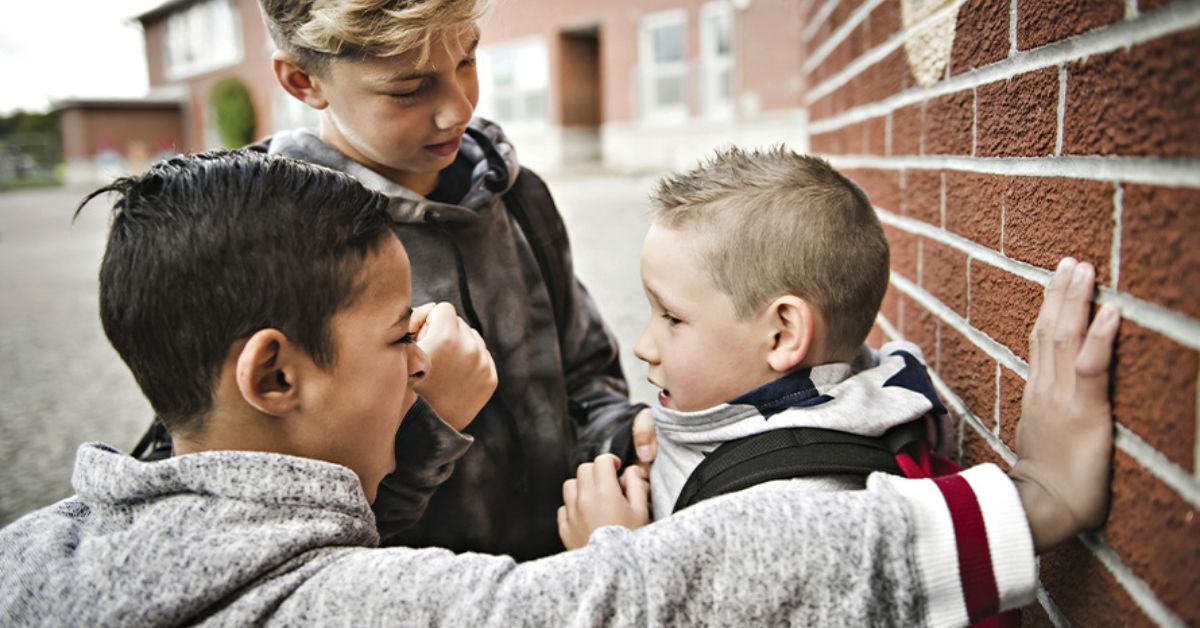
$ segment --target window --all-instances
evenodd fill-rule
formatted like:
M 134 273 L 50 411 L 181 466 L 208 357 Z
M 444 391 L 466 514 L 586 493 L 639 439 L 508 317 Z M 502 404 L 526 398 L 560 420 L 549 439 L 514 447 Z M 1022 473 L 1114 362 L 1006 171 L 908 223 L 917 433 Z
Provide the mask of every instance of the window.
M 682 9 L 648 15 L 642 19 L 639 48 L 642 112 L 645 119 L 684 119 L 687 113 L 687 64 L 685 60 L 685 36 L 686 14 Z
M 169 16 L 166 23 L 166 73 L 168 78 L 177 80 L 237 63 L 241 58 L 239 16 L 232 0 L 204 0 Z
M 547 120 L 549 75 L 547 46 L 540 38 L 492 46 L 478 51 L 481 98 L 478 109 L 481 116 L 494 119 L 502 123 L 525 122 L 543 122 Z
M 733 14 L 731 7 L 727 2 L 713 2 L 704 6 L 701 13 L 701 57 L 703 110 L 707 115 L 716 117 L 727 116 L 733 113 L 733 69 L 734 65 Z

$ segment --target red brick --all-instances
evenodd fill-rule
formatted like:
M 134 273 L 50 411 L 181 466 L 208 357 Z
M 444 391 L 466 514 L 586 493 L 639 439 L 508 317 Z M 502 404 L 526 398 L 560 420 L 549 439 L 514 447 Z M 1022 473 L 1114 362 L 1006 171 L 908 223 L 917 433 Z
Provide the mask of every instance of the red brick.
M 868 196 L 873 205 L 894 212 L 900 210 L 900 172 L 895 170 L 856 169 L 842 171 L 845 175 L 859 185 Z
M 970 155 L 972 151 L 972 136 L 974 121 L 974 93 L 970 89 L 931 99 L 926 105 L 923 124 L 924 137 L 923 154 Z
M 1078 626 L 1151 626 L 1152 624 L 1125 590 L 1110 573 L 1080 541 L 1071 539 L 1041 556 L 1040 567 L 1040 579 L 1055 604 L 1071 623 Z
M 1005 181 L 1002 176 L 946 171 L 945 176 L 945 216 L 946 228 L 955 233 L 994 250 L 999 250 L 1001 246 L 1001 223 Z
M 944 325 L 940 331 L 940 349 L 938 373 L 951 388 L 963 401 L 969 410 L 981 419 L 990 429 L 995 425 L 996 375 L 996 363 L 980 349 L 956 331 Z M 970 428 L 965 428 L 964 435 L 969 433 Z
M 1120 289 L 1144 299 L 1158 303 L 1196 318 L 1200 318 L 1200 293 L 1192 282 L 1180 278 L 1200 278 L 1200 191 L 1192 189 L 1126 185 L 1123 191 L 1122 230 L 1119 279 Z
M 1113 225 L 1113 187 L 1112 183 L 1061 178 L 1011 177 L 1005 190 L 1003 251 L 1010 257 L 1048 269 L 1054 269 L 1061 258 L 1068 255 L 1090 262 L 1097 268 L 1097 283 L 1108 283 Z
M 832 116 L 834 112 L 832 105 L 833 101 L 832 94 L 827 94 L 812 104 L 809 110 L 809 114 L 814 122 L 815 121 Z
M 892 112 L 892 140 L 891 147 L 893 155 L 915 155 L 920 153 L 920 145 L 921 141 L 923 104 L 915 104 L 898 109 Z
M 872 48 L 881 44 L 899 31 L 902 25 L 900 13 L 900 2 L 881 2 L 868 17 L 869 31 L 868 45 Z
M 882 116 L 867 120 L 864 124 L 865 132 L 863 152 L 873 155 L 882 156 L 886 154 L 886 128 L 887 118 Z
M 970 270 L 970 324 L 1007 347 L 1024 360 L 1028 360 L 1028 338 L 1036 320 L 1043 292 L 1040 285 L 973 259 Z
M 873 325 L 866 339 L 866 343 L 872 347 L 877 348 L 881 346 L 886 341 L 886 337 L 878 325 Z
M 940 171 L 934 170 L 908 170 L 904 172 L 903 187 L 900 200 L 902 214 L 935 225 L 941 226 L 941 196 L 942 176 Z
M 1064 136 L 1064 154 L 1129 155 L 1171 157 L 1200 157 L 1200 81 L 1195 80 L 1200 73 L 1200 28 L 1159 39 L 1126 50 L 1122 49 L 1069 64 Z
M 976 155 L 986 157 L 1035 157 L 1053 154 L 1056 142 L 1059 87 L 1058 68 L 1052 67 L 1019 75 L 1008 80 L 989 83 L 978 88 L 977 97 L 978 117 Z
M 841 145 L 842 137 L 840 131 L 836 131 L 814 134 L 810 136 L 810 147 L 813 152 L 819 154 L 838 154 L 842 153 Z
M 924 288 L 962 317 L 966 318 L 966 255 L 960 251 L 930 240 L 923 240 L 921 256 L 921 283 Z
M 904 78 L 908 72 L 907 65 L 902 49 L 897 49 L 880 61 L 867 68 L 861 75 L 862 81 L 860 85 L 861 99 L 863 103 L 875 102 L 896 94 L 904 89 Z
M 1116 420 L 1133 431 L 1177 465 L 1189 471 L 1194 470 L 1198 353 L 1125 319 L 1119 331 L 1116 348 L 1116 363 L 1113 375 L 1113 409 Z
M 1020 625 L 1023 628 L 1057 628 L 1044 609 L 1037 601 L 1020 610 Z
M 1021 413 L 1021 402 L 1026 381 L 1015 373 L 1005 368 L 1001 367 L 999 398 L 1000 404 L 1000 418 L 1001 424 L 1000 435 L 1003 442 L 1012 450 L 1016 452 L 1016 429 Z
M 1145 12 L 1168 5 L 1178 0 L 1139 0 L 1138 5 L 1139 12 Z
M 895 327 L 899 328 L 900 314 L 900 309 L 899 305 L 900 293 L 890 282 L 889 284 L 880 307 L 880 314 L 890 322 Z
M 890 266 L 892 270 L 915 282 L 917 278 L 916 270 L 917 250 L 918 237 L 912 234 L 884 224 L 884 230 L 889 244 Z
M 985 463 L 992 463 L 1007 471 L 1011 467 L 994 448 L 988 440 L 969 425 L 964 424 L 962 428 L 963 432 L 962 447 L 960 462 L 964 467 Z
M 1112 498 L 1109 518 L 1104 531 L 1105 542 L 1120 556 L 1122 563 L 1148 584 L 1158 598 L 1179 615 L 1186 625 L 1200 625 L 1200 608 L 1195 593 L 1200 590 L 1200 540 L 1200 519 L 1195 510 L 1174 491 L 1152 475 L 1124 452 L 1117 450 L 1114 457 Z
M 843 127 L 840 131 L 842 137 L 841 146 L 841 152 L 848 154 L 861 154 L 863 151 L 863 139 L 864 133 L 863 126 L 859 123 L 852 123 Z
M 901 332 L 904 337 L 920 347 L 926 358 L 927 366 L 936 371 L 939 364 L 938 360 L 937 341 L 940 324 L 938 318 L 908 297 L 901 297 L 900 302 L 902 313 L 902 327 Z
M 1022 50 L 1037 47 L 1119 21 L 1124 18 L 1124 0 L 1017 0 L 1017 46 Z
M 1010 0 L 969 0 L 959 10 L 956 23 L 956 34 L 951 53 L 951 73 L 955 75 L 1002 60 L 1007 57 L 1010 49 Z

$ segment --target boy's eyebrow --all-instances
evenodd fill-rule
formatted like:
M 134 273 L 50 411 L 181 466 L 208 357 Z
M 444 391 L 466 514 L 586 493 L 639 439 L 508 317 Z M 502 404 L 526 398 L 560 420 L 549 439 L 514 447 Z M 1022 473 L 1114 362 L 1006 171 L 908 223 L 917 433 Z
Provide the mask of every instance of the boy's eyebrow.
M 433 71 L 415 71 L 413 72 L 402 72 L 385 79 L 386 83 L 394 83 L 425 79 L 436 76 L 437 72 Z M 476 50 L 480 41 L 480 34 L 477 29 L 471 42 L 467 47 L 463 59 L 470 57 Z
M 407 327 L 409 326 L 409 322 L 413 313 L 413 309 L 410 305 L 403 310 L 398 318 L 393 324 L 393 326 L 402 326 Z

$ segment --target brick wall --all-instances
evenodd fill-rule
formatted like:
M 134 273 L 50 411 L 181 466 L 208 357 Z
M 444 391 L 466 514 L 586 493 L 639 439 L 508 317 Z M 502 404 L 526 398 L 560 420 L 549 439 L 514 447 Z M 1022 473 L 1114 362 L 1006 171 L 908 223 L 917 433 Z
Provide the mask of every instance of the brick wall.
M 1113 391 L 1117 427 L 1111 516 L 1106 526 L 1042 557 L 1038 602 L 1022 614 L 1026 625 L 1200 625 L 1200 481 L 1197 474 L 1197 351 L 1200 347 L 1200 17 L 1200 2 L 1131 0 L 911 0 L 803 0 L 802 61 L 813 151 L 823 154 L 863 185 L 876 205 L 892 246 L 892 281 L 872 340 L 903 336 L 921 344 L 959 426 L 957 447 L 963 461 L 1010 464 L 1022 387 L 1028 373 L 1026 341 L 1055 261 L 1068 254 L 1096 263 L 1101 302 L 1118 302 L 1126 318 L 1119 334 Z

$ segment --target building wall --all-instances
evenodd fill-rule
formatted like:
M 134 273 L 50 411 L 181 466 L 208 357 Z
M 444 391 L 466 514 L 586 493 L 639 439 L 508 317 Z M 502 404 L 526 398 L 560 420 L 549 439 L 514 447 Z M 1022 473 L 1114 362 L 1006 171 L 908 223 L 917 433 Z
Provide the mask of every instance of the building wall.
M 60 117 L 64 161 L 66 165 L 65 179 L 69 182 L 89 182 L 106 180 L 112 177 L 143 170 L 158 157 L 177 152 L 181 143 L 183 121 L 178 107 L 135 107 L 71 106 L 61 110 Z
M 812 147 L 862 184 L 877 207 L 891 243 L 893 277 L 873 338 L 904 337 L 921 344 L 959 421 L 959 451 L 966 464 L 991 461 L 1007 468 L 1014 459 L 1015 426 L 1028 367 L 1027 338 L 1056 260 L 1068 255 L 1095 262 L 1101 301 L 1119 303 L 1124 314 L 1114 366 L 1113 405 L 1117 425 L 1111 513 L 1106 527 L 1042 556 L 1040 601 L 1023 614 L 1026 625 L 1200 625 L 1200 482 L 1197 475 L 1197 353 L 1200 343 L 1200 162 L 1200 2 L 1005 0 L 913 2 L 935 10 L 924 19 L 897 0 L 807 0 L 802 35 Z

